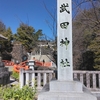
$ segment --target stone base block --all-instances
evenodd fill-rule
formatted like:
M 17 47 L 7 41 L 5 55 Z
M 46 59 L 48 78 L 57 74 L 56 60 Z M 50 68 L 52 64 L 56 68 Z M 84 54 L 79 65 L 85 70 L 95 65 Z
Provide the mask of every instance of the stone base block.
M 88 92 L 87 93 L 83 92 L 83 87 L 82 83 L 81 83 L 77 81 L 51 81 L 50 84 L 49 91 L 47 92 L 41 92 L 38 96 L 38 100 L 97 100 L 97 98 Z
M 50 84 L 50 92 L 82 92 L 82 87 L 83 87 L 82 83 L 81 83 L 77 81 L 60 81 L 56 80 L 58 81 L 51 81 Z
M 97 100 L 97 98 L 95 96 L 85 93 L 71 92 L 66 92 L 68 93 L 64 92 L 45 92 L 38 95 L 38 100 Z

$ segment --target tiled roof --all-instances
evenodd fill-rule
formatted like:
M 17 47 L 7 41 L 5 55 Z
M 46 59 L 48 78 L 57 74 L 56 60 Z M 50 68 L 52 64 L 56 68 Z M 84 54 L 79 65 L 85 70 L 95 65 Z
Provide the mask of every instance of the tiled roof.
M 6 36 L 5 38 L 1 33 L 0 36 L 0 40 L 2 39 L 6 40 L 5 39 L 7 40 Z

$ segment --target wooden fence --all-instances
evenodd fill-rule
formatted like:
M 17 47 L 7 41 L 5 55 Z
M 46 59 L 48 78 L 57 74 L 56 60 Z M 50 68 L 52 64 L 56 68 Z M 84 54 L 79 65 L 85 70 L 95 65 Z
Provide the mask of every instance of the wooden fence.
M 21 69 L 20 72 L 20 86 L 22 89 L 22 86 L 27 85 L 25 84 L 32 86 L 34 86 L 35 81 L 37 85 L 37 89 L 41 90 L 44 85 L 49 82 L 50 82 L 50 81 L 54 76 L 55 78 L 55 74 L 54 71 L 50 70 L 39 70 L 35 71 L 29 70 L 31 71 L 26 71 Z M 73 74 L 74 79 L 79 81 L 83 83 L 89 90 L 96 91 L 100 91 L 100 71 L 77 71 L 75 70 Z

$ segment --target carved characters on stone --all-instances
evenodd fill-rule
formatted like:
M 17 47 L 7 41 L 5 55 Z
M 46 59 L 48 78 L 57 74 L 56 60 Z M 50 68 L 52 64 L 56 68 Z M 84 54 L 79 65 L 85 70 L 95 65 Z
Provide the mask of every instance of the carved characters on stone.
M 60 24 L 60 27 L 63 29 L 67 29 L 67 28 L 69 24 L 69 22 L 64 22 Z
M 69 15 L 70 13 L 70 11 L 66 9 L 68 8 L 66 7 L 69 7 L 68 3 L 65 4 L 63 3 L 60 8 L 60 13 L 64 12 L 65 10 Z
M 66 48 L 67 51 L 67 47 L 70 42 L 67 38 L 67 36 L 64 40 L 62 39 L 61 38 L 60 45 L 61 46 L 63 47 L 65 44 Z
M 69 60 L 65 59 L 65 62 L 62 58 L 60 63 L 61 67 L 69 67 L 70 66 L 68 61 Z
M 70 42 L 67 38 L 65 34 L 65 37 L 61 38 L 60 42 L 60 46 L 63 47 L 64 47 L 65 46 L 67 51 L 68 47 L 68 46 Z M 69 9 L 68 11 L 69 5 L 68 3 L 63 3 L 62 5 L 61 3 L 60 9 L 60 13 L 67 12 L 69 15 L 70 13 Z M 61 59 L 60 62 L 60 66 L 63 67 L 70 67 L 70 65 L 68 59 L 67 58 L 65 59 Z M 67 29 L 70 23 L 65 21 L 66 22 L 61 22 L 60 25 L 61 29 Z M 66 34 L 68 34 L 67 32 Z M 63 49 L 64 49 L 65 48 L 63 48 Z

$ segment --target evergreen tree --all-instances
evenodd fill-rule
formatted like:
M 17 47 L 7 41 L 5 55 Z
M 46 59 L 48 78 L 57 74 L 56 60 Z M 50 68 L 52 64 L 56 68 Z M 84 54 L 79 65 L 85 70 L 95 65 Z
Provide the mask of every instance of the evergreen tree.
M 35 31 L 35 29 L 31 26 L 26 25 L 28 24 L 21 23 L 19 29 L 18 27 L 17 32 L 14 36 L 14 39 L 20 43 L 25 47 L 28 52 L 31 52 L 34 47 L 37 46 L 37 43 L 39 39 L 43 34 L 42 35 L 42 30 Z
M 10 60 L 11 58 L 11 54 L 10 54 L 12 50 L 13 44 L 12 46 L 13 35 L 10 27 L 7 29 L 6 29 L 4 24 L 2 23 L 0 26 L 1 32 L 0 30 L 0 34 L 4 35 L 3 36 L 7 37 L 7 40 L 0 40 L 1 47 L 0 51 L 2 56 L 2 58 L 8 60 L 6 59 Z M 1 23 L 1 22 L 0 21 L 0 23 Z
M 94 52 L 95 56 L 94 57 L 94 66 L 93 64 L 94 69 L 99 70 L 100 70 L 100 36 L 98 36 L 92 41 L 91 42 L 89 46 L 88 45 L 88 50 L 89 50 L 93 52 Z
M 3 34 L 1 33 L 6 31 L 6 27 L 2 21 L 0 21 L 0 34 Z

